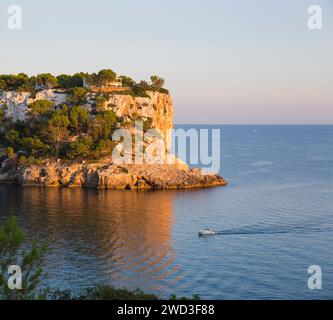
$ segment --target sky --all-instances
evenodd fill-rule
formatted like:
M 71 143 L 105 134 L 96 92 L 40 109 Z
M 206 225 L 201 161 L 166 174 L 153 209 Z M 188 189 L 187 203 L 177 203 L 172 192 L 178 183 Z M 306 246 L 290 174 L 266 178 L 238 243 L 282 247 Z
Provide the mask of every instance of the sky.
M 119 74 L 127 74 L 136 80 L 147 79 L 153 74 L 161 75 L 166 81 L 166 85 L 175 100 L 175 123 L 232 124 L 333 124 L 333 0 L 167 0 L 117 0 L 59 0 L 55 1 L 35 0 L 0 0 L 0 74 L 26 73 L 30 75 L 45 72 L 56 74 L 81 72 L 95 72 L 103 68 L 112 68 Z M 9 30 L 7 25 L 8 17 L 7 8 L 14 3 L 22 7 L 22 30 Z M 322 30 L 310 30 L 307 24 L 309 16 L 307 12 L 309 5 L 320 5 L 323 13 Z

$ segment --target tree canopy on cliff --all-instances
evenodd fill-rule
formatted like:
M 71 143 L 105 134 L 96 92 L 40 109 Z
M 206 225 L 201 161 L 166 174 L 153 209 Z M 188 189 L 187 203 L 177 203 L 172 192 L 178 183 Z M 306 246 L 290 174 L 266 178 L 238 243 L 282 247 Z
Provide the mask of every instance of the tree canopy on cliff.
M 112 110 L 101 111 L 97 114 L 91 113 L 84 107 L 80 105 L 68 104 L 64 104 L 55 109 L 51 108 L 52 102 L 45 100 L 38 100 L 32 104 L 31 112 L 31 116 L 28 121 L 22 122 L 20 121 L 14 122 L 9 119 L 3 119 L 3 129 L 0 133 L 0 144 L 3 150 L 1 155 L 15 157 L 20 163 L 30 162 L 40 158 L 55 157 L 60 157 L 66 159 L 98 159 L 102 157 L 111 155 L 113 146 L 112 135 L 117 125 L 121 121 Z
M 111 85 L 117 80 L 127 90 L 126 93 L 135 96 L 146 96 L 146 91 L 157 91 L 163 93 L 168 93 L 167 89 L 163 88 L 165 83 L 164 79 L 158 76 L 151 76 L 151 82 L 141 81 L 137 82 L 127 76 L 122 76 L 118 77 L 116 72 L 110 69 L 104 69 L 92 74 L 81 72 L 71 75 L 63 74 L 56 76 L 49 73 L 44 73 L 29 77 L 29 76 L 23 73 L 20 73 L 16 75 L 0 75 L 0 91 L 13 91 L 30 92 L 34 94 L 42 90 L 48 89 L 71 90 L 75 88 L 81 88 L 88 84 L 100 87 Z
M 15 158 L 20 162 L 33 161 L 38 158 L 59 157 L 66 159 L 97 159 L 111 155 L 113 146 L 112 135 L 117 126 L 125 120 L 117 117 L 114 111 L 110 111 L 107 104 L 109 94 L 118 94 L 118 92 L 90 92 L 88 84 L 104 87 L 117 80 L 117 84 L 122 83 L 125 91 L 121 91 L 121 94 L 128 94 L 134 96 L 147 97 L 147 91 L 168 92 L 164 87 L 165 80 L 158 76 L 152 76 L 149 82 L 145 81 L 135 82 L 132 78 L 125 76 L 118 77 L 112 69 L 104 69 L 92 74 L 80 72 L 73 75 L 62 74 L 56 77 L 49 73 L 45 73 L 30 77 L 23 73 L 15 75 L 0 75 L 0 91 L 30 92 L 32 98 L 39 91 L 47 89 L 54 89 L 67 94 L 67 102 L 58 105 L 50 100 L 38 99 L 29 105 L 29 121 L 12 121 L 11 117 L 6 117 L 6 105 L 0 101 L 0 151 L 8 157 Z M 149 119 L 144 121 L 144 130 L 148 130 L 153 122 Z M 135 117 L 126 120 L 126 123 L 135 122 Z
M 96 84 L 101 86 L 114 81 L 117 79 L 117 75 L 113 70 L 109 69 L 105 69 L 100 71 L 98 71 L 100 72 L 96 75 L 94 81 L 95 79 Z

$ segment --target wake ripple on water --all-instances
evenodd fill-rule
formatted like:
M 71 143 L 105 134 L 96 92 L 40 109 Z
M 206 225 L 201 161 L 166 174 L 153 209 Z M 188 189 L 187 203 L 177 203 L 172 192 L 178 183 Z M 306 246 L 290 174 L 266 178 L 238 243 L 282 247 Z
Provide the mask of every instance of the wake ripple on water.
M 216 235 L 223 235 L 227 236 L 236 235 L 257 235 L 261 234 L 265 235 L 265 234 L 269 235 L 280 234 L 304 234 L 320 232 L 328 232 L 333 230 L 333 228 L 328 226 L 324 227 L 313 227 L 307 226 L 309 227 L 297 226 L 262 226 L 255 225 L 251 226 L 248 226 L 240 228 L 227 229 L 227 230 L 216 231 Z

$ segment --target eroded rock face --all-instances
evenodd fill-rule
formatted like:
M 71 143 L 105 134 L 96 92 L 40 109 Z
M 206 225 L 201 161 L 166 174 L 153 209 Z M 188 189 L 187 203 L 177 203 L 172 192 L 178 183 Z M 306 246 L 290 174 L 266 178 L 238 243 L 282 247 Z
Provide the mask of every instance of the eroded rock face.
M 170 130 L 173 126 L 174 109 L 172 99 L 170 95 L 157 92 L 147 92 L 148 97 L 132 97 L 131 95 L 111 94 L 106 104 L 106 110 L 112 110 L 116 113 L 118 117 L 122 117 L 126 121 L 135 119 L 143 121 L 151 120 L 152 128 L 158 129 L 163 135 L 167 150 L 171 145 L 171 134 Z M 34 98 L 27 92 L 4 91 L 0 93 L 0 109 L 6 107 L 5 116 L 13 119 L 13 121 L 26 121 L 29 117 L 29 105 L 38 100 L 49 100 L 54 102 L 55 107 L 67 102 L 67 95 L 58 90 L 50 89 L 38 92 Z M 97 94 L 88 93 L 87 98 L 88 102 L 86 106 L 89 110 L 92 110 Z
M 123 117 L 127 120 L 132 119 L 136 117 L 143 120 L 152 119 L 152 127 L 161 131 L 164 137 L 167 149 L 171 147 L 172 142 L 170 132 L 174 125 L 173 121 L 174 115 L 174 110 L 172 98 L 169 94 L 164 94 L 156 92 L 147 92 L 149 97 L 134 97 L 127 95 L 112 95 L 107 103 L 107 108 L 115 111 L 118 117 Z
M 147 164 L 117 165 L 113 163 L 112 159 L 105 159 L 94 164 L 74 163 L 64 163 L 53 160 L 45 160 L 43 164 L 37 165 L 27 165 L 17 166 L 17 163 L 1 163 L 4 167 L 0 168 L 0 183 L 16 183 L 23 186 L 58 187 L 77 188 L 124 189 L 179 189 L 225 185 L 228 182 L 218 175 L 205 174 L 198 169 L 190 170 L 186 164 L 173 156 L 172 161 L 168 162 L 174 164 Z M 110 95 L 105 108 L 113 111 L 126 121 L 136 119 L 144 121 L 150 120 L 151 127 L 159 130 L 163 134 L 166 150 L 172 145 L 171 130 L 173 126 L 174 109 L 171 95 L 154 92 L 147 92 L 148 97 L 134 97 L 122 94 Z M 55 90 L 45 90 L 37 93 L 36 97 L 31 97 L 30 93 L 10 92 L 0 92 L 0 108 L 6 107 L 6 116 L 11 118 L 15 121 L 27 121 L 29 114 L 29 105 L 36 100 L 45 99 L 53 101 L 56 106 L 66 102 L 67 95 Z M 88 94 L 88 109 L 92 108 L 97 94 Z
M 26 121 L 28 117 L 29 108 L 28 106 L 32 103 L 38 100 L 47 100 L 54 101 L 55 105 L 59 105 L 66 102 L 67 98 L 66 94 L 51 89 L 49 90 L 44 90 L 37 93 L 35 97 L 32 97 L 31 93 L 27 92 L 6 91 L 0 92 L 0 108 L 6 107 L 6 116 L 11 118 L 15 121 Z
M 40 165 L 21 166 L 15 170 L 11 170 L 4 174 L 0 174 L 0 183 L 16 183 L 25 186 L 84 188 L 113 189 L 180 189 L 226 185 L 228 182 L 218 175 L 203 174 L 199 169 L 190 170 L 186 168 L 180 168 L 176 165 L 150 165 L 146 164 L 142 165 L 121 165 L 102 163 L 90 164 L 86 165 L 82 164 L 64 164 L 57 162 L 50 162 Z

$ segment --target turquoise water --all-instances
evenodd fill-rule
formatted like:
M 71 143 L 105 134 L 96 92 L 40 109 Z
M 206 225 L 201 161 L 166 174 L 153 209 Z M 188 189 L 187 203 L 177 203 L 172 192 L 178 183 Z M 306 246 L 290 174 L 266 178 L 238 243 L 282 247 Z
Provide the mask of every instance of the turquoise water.
M 109 283 L 120 287 L 137 288 L 158 293 L 165 297 L 172 293 L 183 295 L 200 294 L 202 298 L 221 299 L 333 299 L 333 126 L 214 126 L 222 129 L 221 144 L 221 174 L 231 182 L 227 187 L 189 191 L 168 191 L 146 192 L 43 189 L 0 186 L 0 218 L 13 214 L 17 215 L 29 239 L 46 240 L 52 249 L 46 260 L 46 268 L 49 275 L 48 284 L 55 287 L 77 290 L 94 284 Z M 307 286 L 308 275 L 307 270 L 310 265 L 320 265 L 323 271 L 323 290 L 310 291 Z M 197 230 L 207 225 L 213 227 L 218 233 L 215 237 L 201 238 L 197 237 Z

